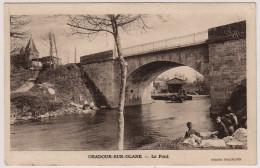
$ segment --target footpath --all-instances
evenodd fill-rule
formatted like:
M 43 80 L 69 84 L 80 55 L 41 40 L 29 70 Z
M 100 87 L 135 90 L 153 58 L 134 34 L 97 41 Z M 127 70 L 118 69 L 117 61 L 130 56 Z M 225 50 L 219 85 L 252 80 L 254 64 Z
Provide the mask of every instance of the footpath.
M 10 92 L 12 93 L 25 92 L 31 89 L 35 84 L 36 78 L 31 78 L 27 80 L 27 82 L 20 87 L 14 91 Z

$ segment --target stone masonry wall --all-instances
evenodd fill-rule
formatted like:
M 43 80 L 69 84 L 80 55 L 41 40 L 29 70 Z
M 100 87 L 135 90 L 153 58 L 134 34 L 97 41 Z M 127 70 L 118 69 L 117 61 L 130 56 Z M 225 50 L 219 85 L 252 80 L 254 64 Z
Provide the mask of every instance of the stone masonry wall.
M 213 111 L 218 113 L 222 109 L 224 105 L 230 97 L 232 92 L 236 86 L 236 85 L 240 84 L 243 79 L 246 79 L 246 38 L 241 38 L 232 40 L 213 43 L 209 43 L 209 52 L 210 74 L 211 107 Z
M 86 76 L 90 81 L 90 83 L 93 83 L 95 87 L 96 93 L 100 93 L 93 96 L 103 96 L 103 99 L 109 107 L 113 108 L 118 106 L 118 102 L 120 83 L 120 73 L 118 73 L 119 68 L 119 64 L 116 60 L 113 60 L 109 61 L 82 65 L 82 69 Z

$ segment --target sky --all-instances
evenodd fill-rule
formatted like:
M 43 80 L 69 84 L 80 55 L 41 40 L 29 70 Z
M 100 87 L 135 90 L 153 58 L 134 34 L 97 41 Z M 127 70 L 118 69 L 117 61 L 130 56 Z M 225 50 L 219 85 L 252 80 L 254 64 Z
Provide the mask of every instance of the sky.
M 244 20 L 246 19 L 240 14 L 235 14 L 221 13 L 217 11 L 212 11 L 206 14 L 202 12 L 194 13 L 184 13 L 180 12 L 173 15 L 162 15 L 159 17 L 156 15 L 150 15 L 146 21 L 151 28 L 146 32 L 142 32 L 134 29 L 126 33 L 122 31 L 120 32 L 121 42 L 123 48 L 145 43 L 152 42 L 169 38 L 205 31 L 210 28 Z M 63 16 L 53 18 L 46 15 L 30 15 L 32 21 L 28 26 L 32 33 L 31 37 L 32 37 L 39 52 L 41 57 L 49 55 L 48 42 L 45 40 L 48 32 L 53 32 L 55 35 L 58 51 L 59 58 L 61 58 L 63 64 L 74 62 L 75 49 L 76 47 L 77 58 L 77 62 L 79 62 L 81 56 L 108 50 L 112 50 L 114 47 L 114 42 L 112 37 L 110 34 L 100 33 L 96 38 L 91 40 L 86 37 L 77 35 L 75 36 L 67 36 L 71 30 L 67 23 L 67 17 Z M 199 73 L 188 67 L 179 67 L 168 71 L 162 74 L 162 76 L 166 76 L 170 78 L 176 73 L 180 73 L 186 75 L 190 80 L 194 80 Z M 27 41 L 23 44 L 26 45 Z

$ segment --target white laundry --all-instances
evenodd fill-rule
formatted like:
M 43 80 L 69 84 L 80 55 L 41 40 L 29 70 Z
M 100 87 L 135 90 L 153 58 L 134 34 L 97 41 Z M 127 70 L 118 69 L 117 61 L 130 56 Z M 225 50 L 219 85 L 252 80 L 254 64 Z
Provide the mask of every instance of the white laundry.
M 201 144 L 199 145 L 202 147 L 226 147 L 226 144 L 224 140 L 222 139 L 209 139 L 207 140 L 202 140 Z
M 234 135 L 234 139 L 235 137 L 238 141 L 245 142 L 247 141 L 247 129 L 243 128 L 240 128 L 235 131 L 233 137 Z

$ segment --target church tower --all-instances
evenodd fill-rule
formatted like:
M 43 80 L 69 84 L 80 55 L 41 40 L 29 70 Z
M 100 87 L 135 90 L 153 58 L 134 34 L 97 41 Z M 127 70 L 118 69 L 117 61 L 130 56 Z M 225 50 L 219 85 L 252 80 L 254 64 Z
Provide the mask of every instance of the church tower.
M 25 49 L 25 60 L 29 63 L 32 59 L 36 59 L 39 58 L 39 54 L 38 50 L 37 50 L 33 40 L 31 37 Z

